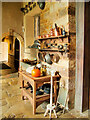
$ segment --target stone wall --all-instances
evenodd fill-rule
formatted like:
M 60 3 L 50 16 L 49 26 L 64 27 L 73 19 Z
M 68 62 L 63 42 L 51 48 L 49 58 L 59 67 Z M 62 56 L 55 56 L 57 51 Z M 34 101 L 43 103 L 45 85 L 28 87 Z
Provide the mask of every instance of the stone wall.
M 5 38 L 4 41 L 5 42 L 9 43 L 8 44 L 8 54 L 13 55 L 14 55 L 14 45 L 13 36 L 9 36 Z M 11 48 L 10 50 L 10 46 L 11 44 Z
M 65 53 L 61 54 L 60 52 L 56 54 L 59 54 L 60 58 L 60 59 L 58 63 L 53 63 L 53 69 L 55 69 L 60 72 L 61 77 L 60 82 L 60 87 L 63 83 L 65 84 L 65 88 L 67 88 L 69 92 L 69 108 L 74 108 L 75 86 L 75 76 L 76 64 L 75 66 L 76 62 L 76 33 L 75 26 L 76 28 L 75 19 L 75 3 L 59 2 L 47 2 L 45 8 L 40 15 L 40 34 L 42 35 L 49 34 L 50 30 L 50 29 L 55 27 L 55 23 L 60 27 L 64 26 L 66 31 L 69 32 L 69 38 L 64 38 L 62 42 L 62 40 L 59 40 L 59 42 L 66 43 L 68 41 L 70 41 L 70 48 L 69 53 Z M 56 42 L 58 40 L 57 38 Z M 55 54 L 54 51 L 53 54 Z
M 63 27 L 64 25 L 67 32 L 68 18 L 68 2 L 47 2 L 44 10 L 41 12 L 40 17 L 40 33 L 41 35 L 46 34 L 48 34 L 49 33 L 51 28 L 54 27 L 55 27 L 55 22 L 60 28 L 63 24 Z
M 70 42 L 71 46 L 70 44 L 70 49 L 69 64 L 69 108 L 74 108 L 75 98 L 75 80 L 76 74 L 75 76 L 76 72 L 76 25 L 75 12 L 76 4 L 73 2 L 69 2 L 68 14 L 69 20 L 69 28 L 70 38 Z
M 9 54 L 8 55 L 8 65 L 13 68 L 15 67 L 14 64 L 14 56 Z

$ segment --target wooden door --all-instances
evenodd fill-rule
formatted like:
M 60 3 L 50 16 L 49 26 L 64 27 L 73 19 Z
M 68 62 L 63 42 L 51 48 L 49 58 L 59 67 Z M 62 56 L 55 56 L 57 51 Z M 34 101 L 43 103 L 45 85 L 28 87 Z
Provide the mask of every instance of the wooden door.
M 89 83 L 90 77 L 90 3 L 88 2 L 86 3 L 85 4 L 85 27 L 84 34 L 85 32 L 84 37 L 84 62 L 83 75 L 84 75 L 83 78 L 83 98 L 82 111 L 84 111 L 90 108 L 90 101 L 89 100 L 90 96 L 90 92 L 89 94 L 90 90 L 89 91 L 90 87 L 90 81 Z

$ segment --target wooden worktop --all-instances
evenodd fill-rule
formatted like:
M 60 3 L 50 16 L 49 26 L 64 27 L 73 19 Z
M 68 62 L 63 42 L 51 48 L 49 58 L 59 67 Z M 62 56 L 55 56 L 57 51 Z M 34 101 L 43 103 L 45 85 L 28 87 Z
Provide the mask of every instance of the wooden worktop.
M 42 79 L 42 81 L 46 79 L 50 79 L 51 77 L 51 75 L 44 76 L 36 77 L 32 77 L 32 75 L 24 70 L 18 72 L 21 74 L 23 74 L 23 76 L 28 76 L 26 77 L 31 78 L 36 81 L 41 81 Z M 59 75 L 55 75 L 54 77 L 53 75 L 53 81 L 56 77 L 57 78 L 61 77 Z

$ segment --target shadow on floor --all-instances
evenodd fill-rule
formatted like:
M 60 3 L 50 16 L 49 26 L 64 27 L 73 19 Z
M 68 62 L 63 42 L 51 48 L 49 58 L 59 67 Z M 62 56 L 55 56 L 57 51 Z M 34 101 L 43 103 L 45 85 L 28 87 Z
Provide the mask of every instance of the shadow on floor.
M 11 67 L 10 67 L 4 63 L 0 63 L 0 70 L 5 69 L 11 69 Z
M 8 65 L 8 63 L 0 63 L 0 76 L 4 76 L 10 74 L 18 72 L 14 67 Z

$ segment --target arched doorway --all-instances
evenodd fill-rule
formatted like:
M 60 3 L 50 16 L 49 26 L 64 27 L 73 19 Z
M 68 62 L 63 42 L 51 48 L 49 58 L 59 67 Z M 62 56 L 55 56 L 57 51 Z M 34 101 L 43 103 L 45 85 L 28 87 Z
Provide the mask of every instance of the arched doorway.
M 9 57 L 10 58 L 8 63 L 10 67 L 11 65 L 13 69 L 16 68 L 15 70 L 15 73 L 17 68 L 18 71 L 18 67 L 19 69 L 21 65 L 19 61 L 22 60 L 22 59 L 24 55 L 24 40 L 23 36 L 18 33 L 14 31 L 12 34 L 13 34 L 13 44 L 11 45 L 12 49 L 12 53 L 11 56 L 9 55 L 11 54 L 7 54 L 11 57 Z M 1 36 L 3 36 L 2 39 L 3 42 L 5 42 L 5 40 L 6 36 L 10 36 L 9 33 L 5 33 Z M 9 44 L 9 46 L 10 46 L 10 45 Z M 15 51 L 15 49 L 16 49 L 16 50 Z M 18 51 L 18 49 L 19 49 L 19 50 Z M 16 53 L 16 51 L 17 51 L 17 52 Z M 18 54 L 17 55 L 17 53 L 18 53 Z
M 18 39 L 16 37 L 15 41 L 15 45 L 14 54 L 14 66 L 17 71 L 18 71 L 19 67 L 20 54 L 20 44 Z

